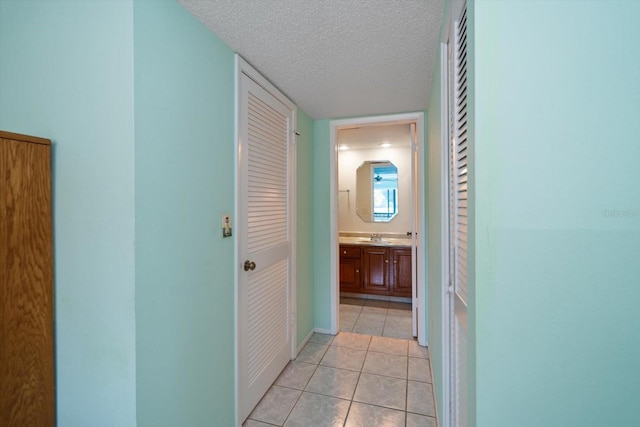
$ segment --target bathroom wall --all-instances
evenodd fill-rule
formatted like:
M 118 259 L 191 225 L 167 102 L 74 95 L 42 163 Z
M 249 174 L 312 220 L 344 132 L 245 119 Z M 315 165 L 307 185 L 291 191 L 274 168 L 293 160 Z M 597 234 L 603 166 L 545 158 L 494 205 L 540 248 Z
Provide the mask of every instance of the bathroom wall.
M 338 186 L 340 191 L 338 195 L 339 219 L 339 232 L 354 232 L 405 233 L 412 230 L 411 219 L 412 202 L 411 191 L 411 151 L 409 146 L 397 147 L 362 149 L 351 149 L 338 152 Z M 366 222 L 357 215 L 356 206 L 356 171 L 366 160 L 389 160 L 398 168 L 398 197 L 399 201 L 398 214 L 389 222 Z M 348 188 L 349 192 L 345 192 Z

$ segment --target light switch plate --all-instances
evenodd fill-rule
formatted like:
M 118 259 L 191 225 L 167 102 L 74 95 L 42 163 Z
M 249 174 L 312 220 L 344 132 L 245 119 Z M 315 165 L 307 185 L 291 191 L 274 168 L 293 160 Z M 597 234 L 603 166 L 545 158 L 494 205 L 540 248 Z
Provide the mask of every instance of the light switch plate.
M 222 237 L 231 237 L 232 235 L 232 223 L 231 216 L 227 214 L 223 215 L 222 216 L 221 224 L 222 228 Z

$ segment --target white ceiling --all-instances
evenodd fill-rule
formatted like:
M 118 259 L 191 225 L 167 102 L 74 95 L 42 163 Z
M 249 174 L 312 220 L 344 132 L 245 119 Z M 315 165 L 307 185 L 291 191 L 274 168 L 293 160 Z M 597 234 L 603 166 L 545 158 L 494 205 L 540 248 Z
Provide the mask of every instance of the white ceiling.
M 380 144 L 389 143 L 394 147 L 409 147 L 411 144 L 411 126 L 408 124 L 398 124 L 394 125 L 383 125 L 373 126 L 371 125 L 338 130 L 338 144 L 350 147 L 350 149 L 363 149 L 380 148 Z
M 426 108 L 437 51 L 444 0 L 177 0 L 188 10 L 259 71 L 313 119 L 334 118 L 418 111 Z

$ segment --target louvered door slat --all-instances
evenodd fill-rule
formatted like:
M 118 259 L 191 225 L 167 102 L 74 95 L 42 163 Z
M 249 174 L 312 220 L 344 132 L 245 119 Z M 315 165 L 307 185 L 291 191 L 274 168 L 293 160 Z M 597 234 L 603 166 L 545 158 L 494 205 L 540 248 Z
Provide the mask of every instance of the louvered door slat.
M 468 427 L 467 406 L 467 333 L 466 329 L 468 286 L 468 253 L 469 231 L 468 222 L 469 168 L 469 115 L 468 111 L 469 97 L 469 85 L 467 70 L 469 57 L 467 51 L 467 13 L 465 4 L 453 27 L 453 33 L 449 35 L 448 58 L 448 108 L 450 144 L 449 148 L 449 225 L 450 259 L 449 272 L 454 293 L 447 291 L 449 298 L 450 321 L 447 333 L 447 341 L 450 352 L 451 374 L 448 378 L 450 392 L 447 396 L 451 403 L 446 414 L 445 421 L 450 421 L 453 427 Z
M 248 248 L 250 252 L 259 251 L 265 249 L 271 245 L 277 245 L 286 242 L 288 237 L 288 218 L 286 211 L 288 201 L 286 193 L 288 173 L 287 164 L 287 120 L 280 113 L 251 94 L 249 94 L 249 126 L 248 130 L 249 140 L 248 182 L 250 190 L 248 194 Z
M 287 125 L 286 122 L 281 122 L 280 119 L 281 115 L 268 104 L 262 100 L 254 97 L 248 101 L 249 110 L 253 113 L 253 120 L 258 120 L 266 123 L 270 123 L 269 127 L 276 129 L 286 129 Z
M 273 189 L 277 190 L 281 190 L 283 188 L 282 179 L 287 176 L 279 176 L 270 172 L 257 169 L 250 172 L 248 175 L 251 180 L 253 184 L 261 187 L 266 186 Z
M 254 147 L 262 147 L 269 146 L 270 151 L 259 151 L 252 153 L 255 157 L 255 160 L 260 163 L 251 166 L 258 167 L 264 162 L 276 162 L 280 164 L 286 163 L 284 158 L 283 160 L 280 156 L 285 153 L 276 146 L 270 145 L 270 138 L 279 138 L 276 136 L 266 134 L 261 134 L 258 129 L 252 129 L 249 135 L 249 148 Z
M 282 158 L 283 154 L 272 151 L 264 151 L 265 148 L 272 148 L 267 145 L 266 142 L 254 144 L 251 140 L 249 149 L 258 149 L 252 156 L 253 163 L 249 166 L 249 172 L 250 174 L 257 171 L 267 172 L 273 176 L 281 177 L 287 173 L 275 168 L 285 166 L 286 162 Z
M 456 29 L 457 39 L 455 44 L 456 50 L 454 56 L 455 60 L 454 75 L 455 82 L 454 105 L 454 132 L 453 136 L 455 141 L 454 163 L 456 172 L 454 176 L 455 196 L 455 214 L 458 218 L 454 221 L 455 225 L 456 242 L 464 247 L 456 247 L 456 255 L 462 251 L 466 252 L 467 236 L 466 222 L 463 224 L 459 221 L 460 217 L 466 217 L 467 213 L 468 181 L 467 156 L 468 149 L 467 126 L 467 77 L 466 73 L 467 67 L 467 52 L 466 43 L 467 39 L 466 14 L 466 9 Z M 468 294 L 466 275 L 459 276 L 455 282 L 455 291 L 466 302 Z M 455 256 L 456 271 L 460 271 L 466 264 L 462 267 L 460 256 Z
M 255 126 L 262 127 L 276 136 L 281 132 L 286 132 L 286 123 L 280 122 L 280 114 L 272 109 L 271 106 L 255 98 L 254 99 L 250 99 L 248 104 L 249 114 L 251 114 L 254 127 Z
M 280 302 L 287 299 L 287 276 L 288 268 L 287 261 L 283 260 L 257 275 L 249 279 L 249 287 L 248 291 L 249 299 L 248 339 L 251 347 L 260 351 L 249 351 L 248 373 L 249 385 L 253 382 L 259 374 L 262 368 L 279 350 L 287 341 L 287 315 L 285 306 Z

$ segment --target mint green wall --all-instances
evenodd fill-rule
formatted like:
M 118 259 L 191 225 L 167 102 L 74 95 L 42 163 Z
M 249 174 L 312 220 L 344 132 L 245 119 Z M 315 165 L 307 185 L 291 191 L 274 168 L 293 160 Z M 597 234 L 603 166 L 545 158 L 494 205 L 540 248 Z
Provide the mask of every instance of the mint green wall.
M 314 216 L 313 232 L 314 260 L 314 319 L 315 327 L 329 331 L 331 327 L 331 288 L 330 259 L 330 230 L 329 199 L 330 194 L 329 183 L 329 165 L 330 159 L 329 155 L 330 133 L 329 120 L 316 120 L 314 124 L 313 158 L 314 162 L 313 173 L 313 192 L 314 198 L 313 202 Z
M 476 131 L 476 121 L 478 107 L 476 89 L 478 82 L 477 77 L 476 58 L 479 54 L 476 48 L 476 17 L 475 13 L 476 1 L 468 2 L 467 34 L 467 44 L 468 104 L 467 110 L 468 118 L 467 130 L 469 134 L 468 139 L 468 174 L 469 178 L 468 187 L 468 269 L 467 280 L 468 284 L 467 311 L 467 395 L 469 427 L 477 427 L 477 373 L 478 369 L 477 356 L 478 325 L 477 320 L 477 285 L 476 254 L 484 252 L 485 248 L 478 248 L 477 241 L 478 235 L 485 231 L 484 224 L 479 226 L 476 218 L 479 182 L 484 184 L 484 179 L 477 173 L 477 151 L 483 147 L 478 146 Z M 487 316 L 490 313 L 482 313 Z
M 313 263 L 314 249 L 313 241 L 314 205 L 313 179 L 314 169 L 314 121 L 301 110 L 297 109 L 297 130 L 300 134 L 296 139 L 297 161 L 297 177 L 296 186 L 297 208 L 297 252 L 296 256 L 297 288 L 297 340 L 298 346 L 314 328 L 314 267 Z
M 133 12 L 131 2 L 23 1 L 4 1 L 0 2 L 0 129 L 50 138 L 53 143 L 53 181 L 54 215 L 56 382 L 57 418 L 59 426 L 134 426 L 136 414 L 135 399 L 134 222 Z
M 428 197 L 428 276 L 427 285 L 428 299 L 430 360 L 432 365 L 437 408 L 438 414 L 443 414 L 442 399 L 443 376 L 442 371 L 443 367 L 442 350 L 443 344 L 442 327 L 442 289 L 444 285 L 443 280 L 441 246 L 443 219 L 441 213 L 442 205 L 441 201 L 442 195 L 443 176 L 448 172 L 441 167 L 442 143 L 442 132 L 441 119 L 440 97 L 441 85 L 441 73 L 439 59 L 435 66 L 426 117 L 427 125 L 427 145 L 428 169 L 427 181 Z M 438 59 L 440 54 L 438 49 Z
M 477 425 L 482 427 L 531 426 L 640 426 L 640 378 L 637 367 L 640 356 L 640 316 L 637 305 L 640 300 L 640 204 L 638 159 L 640 155 L 640 78 L 640 25 L 640 2 L 550 2 L 524 1 L 512 2 L 477 1 L 475 5 L 476 219 Z
M 234 52 L 175 1 L 134 1 L 135 96 L 136 250 L 137 426 L 177 426 L 234 425 L 234 239 L 221 237 L 220 216 L 234 212 Z

